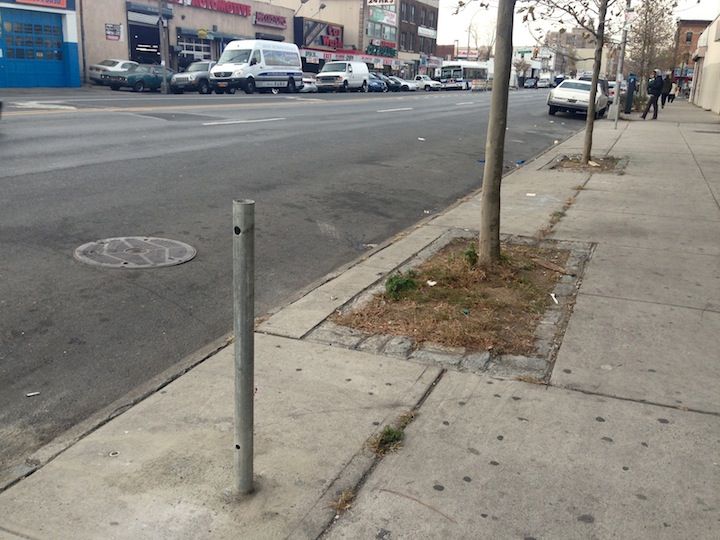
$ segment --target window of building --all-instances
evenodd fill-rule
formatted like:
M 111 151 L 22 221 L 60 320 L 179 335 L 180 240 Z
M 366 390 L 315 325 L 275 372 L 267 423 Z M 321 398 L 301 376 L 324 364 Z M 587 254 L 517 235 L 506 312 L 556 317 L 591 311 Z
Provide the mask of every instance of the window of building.
M 435 28 L 435 13 L 434 11 L 430 11 L 428 14 L 428 26 L 432 28 Z
M 401 3 L 400 12 L 400 17 L 402 21 L 407 21 L 407 4 L 404 2 Z
M 685 40 L 686 44 L 690 44 L 692 42 L 693 32 L 689 31 L 687 32 L 686 33 Z
M 415 35 L 409 32 L 407 40 L 407 46 L 408 44 L 407 50 L 411 51 L 415 51 Z
M 406 32 L 401 32 L 400 35 L 400 43 L 399 45 L 401 50 L 406 50 L 407 36 Z
M 410 5 L 409 22 L 413 23 L 416 23 L 416 18 L 415 5 L 413 4 Z
M 418 50 L 419 52 L 423 52 L 425 51 L 424 47 L 425 45 L 425 41 L 424 37 L 420 36 L 419 35 L 418 42 Z
M 425 8 L 420 8 L 420 20 L 419 24 L 424 26 L 426 23 L 426 17 L 427 13 Z
M 397 38 L 397 31 L 395 27 L 386 25 L 383 25 L 382 30 L 382 39 L 389 41 L 396 42 Z
M 211 60 L 211 40 L 205 40 L 190 36 L 179 35 L 177 38 L 177 45 L 181 50 L 179 54 L 193 60 Z

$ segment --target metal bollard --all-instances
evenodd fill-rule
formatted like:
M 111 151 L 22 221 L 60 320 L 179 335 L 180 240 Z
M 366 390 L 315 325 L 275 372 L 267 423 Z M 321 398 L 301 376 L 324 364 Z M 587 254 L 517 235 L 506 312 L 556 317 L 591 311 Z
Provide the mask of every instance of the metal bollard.
M 253 459 L 254 397 L 254 218 L 255 202 L 250 200 L 233 200 L 233 273 L 235 353 L 234 357 L 235 407 L 235 455 L 234 463 L 237 491 L 244 495 L 253 492 Z

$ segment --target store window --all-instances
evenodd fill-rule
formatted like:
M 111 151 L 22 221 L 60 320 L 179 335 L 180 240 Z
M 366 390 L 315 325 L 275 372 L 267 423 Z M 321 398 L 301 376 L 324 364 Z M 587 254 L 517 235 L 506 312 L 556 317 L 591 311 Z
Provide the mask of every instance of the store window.
M 190 36 L 177 36 L 177 46 L 182 49 L 179 54 L 194 61 L 203 60 L 211 60 L 211 40 L 205 40 Z
M 6 20 L 3 25 L 5 55 L 9 58 L 29 60 L 62 60 L 62 28 L 58 17 L 58 24 L 34 24 L 10 21 Z

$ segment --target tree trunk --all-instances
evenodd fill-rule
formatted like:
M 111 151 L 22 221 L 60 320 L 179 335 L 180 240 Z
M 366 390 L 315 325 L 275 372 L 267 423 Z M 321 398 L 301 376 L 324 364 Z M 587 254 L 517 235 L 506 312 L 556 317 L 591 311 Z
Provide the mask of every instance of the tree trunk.
M 500 192 L 503 169 L 509 87 L 511 71 L 513 21 L 515 0 L 500 0 L 498 7 L 498 14 L 496 26 L 495 61 L 495 71 L 489 121 L 487 130 L 481 204 L 478 262 L 482 264 L 490 264 L 498 262 L 500 258 Z
M 589 99 L 586 123 L 586 128 L 582 159 L 581 163 L 586 166 L 591 158 L 593 132 L 596 109 L 595 106 L 595 101 L 599 76 L 601 65 L 604 40 L 604 30 L 608 4 L 608 0 L 602 0 L 599 9 L 598 26 L 597 31 L 592 80 Z

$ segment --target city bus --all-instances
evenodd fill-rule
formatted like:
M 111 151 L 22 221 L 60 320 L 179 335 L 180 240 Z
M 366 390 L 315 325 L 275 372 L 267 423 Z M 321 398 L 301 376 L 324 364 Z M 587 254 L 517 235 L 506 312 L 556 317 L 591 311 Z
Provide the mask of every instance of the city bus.
M 443 61 L 440 76 L 440 80 L 443 85 L 443 89 L 452 89 L 471 90 L 472 88 L 485 87 L 488 80 L 488 71 L 486 62 L 478 62 L 459 60 Z

